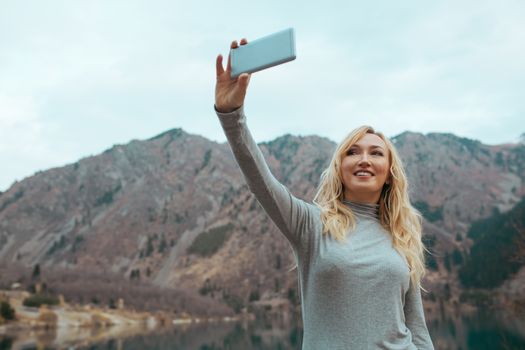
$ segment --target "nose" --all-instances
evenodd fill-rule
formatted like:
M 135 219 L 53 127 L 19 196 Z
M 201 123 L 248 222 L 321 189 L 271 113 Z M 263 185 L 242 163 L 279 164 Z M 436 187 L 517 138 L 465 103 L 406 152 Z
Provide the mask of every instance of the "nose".
M 359 161 L 359 165 L 363 164 L 367 163 L 365 164 L 370 164 L 370 162 L 368 154 L 365 152 L 363 152 Z

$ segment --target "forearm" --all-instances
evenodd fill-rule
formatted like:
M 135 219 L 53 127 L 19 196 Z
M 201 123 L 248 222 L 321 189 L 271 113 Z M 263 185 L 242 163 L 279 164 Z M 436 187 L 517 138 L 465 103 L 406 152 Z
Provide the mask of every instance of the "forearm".
M 294 245 L 298 243 L 298 239 L 302 225 L 308 213 L 308 209 L 306 203 L 292 196 L 286 187 L 276 180 L 269 168 L 260 149 L 253 138 L 247 126 L 243 106 L 231 113 L 221 113 L 216 110 L 218 116 L 233 153 L 250 189 L 270 217 L 283 233 Z
M 414 287 L 411 280 L 410 284 L 410 288 L 405 297 L 405 306 L 404 310 L 405 312 L 406 324 L 413 336 L 413 342 L 416 346 L 418 350 L 435 350 L 426 324 L 420 289 L 419 285 Z

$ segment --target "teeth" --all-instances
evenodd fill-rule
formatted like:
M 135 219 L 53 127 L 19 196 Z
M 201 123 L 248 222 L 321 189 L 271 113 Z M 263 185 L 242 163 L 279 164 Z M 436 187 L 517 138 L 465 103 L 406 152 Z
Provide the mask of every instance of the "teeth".
M 356 175 L 359 176 L 365 176 L 372 175 L 371 173 L 367 172 L 359 171 L 361 172 L 357 172 Z

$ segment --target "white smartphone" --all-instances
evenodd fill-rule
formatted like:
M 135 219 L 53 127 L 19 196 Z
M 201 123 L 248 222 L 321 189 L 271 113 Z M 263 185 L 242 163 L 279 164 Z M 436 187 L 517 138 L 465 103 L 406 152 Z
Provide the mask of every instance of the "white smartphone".
M 293 27 L 283 30 L 247 43 L 230 50 L 231 68 L 231 78 L 235 78 L 244 73 L 251 73 L 275 66 L 284 63 L 294 60 L 296 58 L 295 41 L 295 35 Z

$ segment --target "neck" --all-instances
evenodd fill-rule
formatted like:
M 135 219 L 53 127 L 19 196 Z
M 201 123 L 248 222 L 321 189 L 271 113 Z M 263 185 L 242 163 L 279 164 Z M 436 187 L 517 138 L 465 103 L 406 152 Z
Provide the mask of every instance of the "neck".
M 347 199 L 343 199 L 343 203 L 352 210 L 352 212 L 358 216 L 370 218 L 374 219 L 379 220 L 379 204 L 371 203 L 365 203 L 361 202 L 351 201 Z
M 375 204 L 379 202 L 381 194 L 381 191 L 373 192 L 362 192 L 354 193 L 356 192 L 351 192 L 347 189 L 345 189 L 344 196 L 345 199 L 354 202 L 373 204 Z

